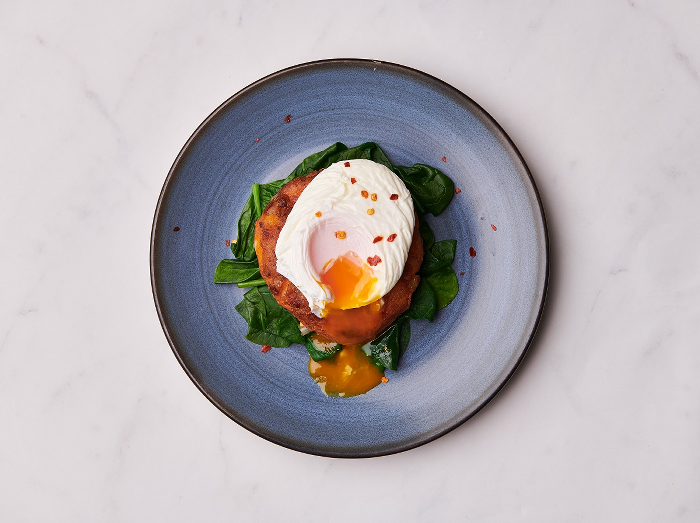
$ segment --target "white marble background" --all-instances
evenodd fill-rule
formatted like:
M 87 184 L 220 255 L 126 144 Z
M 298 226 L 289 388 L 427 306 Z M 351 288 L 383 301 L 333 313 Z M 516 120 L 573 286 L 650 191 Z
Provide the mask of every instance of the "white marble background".
M 321 521 L 639 522 L 700 521 L 700 3 L 692 0 L 661 1 L 625 0 L 498 2 L 456 1 L 255 2 L 2 0 L 0 12 L 0 522 L 247 521 Z M 549 300 L 537 340 L 512 381 L 482 412 L 447 436 L 412 451 L 378 459 L 340 460 L 308 456 L 273 445 L 229 421 L 198 392 L 174 358 L 159 325 L 150 290 L 148 252 L 153 211 L 168 168 L 192 131 L 222 101 L 254 80 L 295 63 L 331 57 L 362 57 L 398 62 L 438 76 L 473 97 L 500 122 L 519 147 L 539 184 L 551 227 L 552 265 Z

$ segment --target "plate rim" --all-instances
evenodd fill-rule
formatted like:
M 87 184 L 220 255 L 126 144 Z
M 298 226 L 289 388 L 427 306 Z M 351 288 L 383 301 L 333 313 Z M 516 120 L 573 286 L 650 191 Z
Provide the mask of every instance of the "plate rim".
M 540 193 L 530 169 L 521 153 L 511 138 L 491 114 L 469 96 L 446 82 L 426 72 L 397 63 L 373 59 L 355 58 L 330 58 L 300 63 L 284 68 L 269 74 L 247 85 L 229 97 L 213 110 L 194 130 L 178 153 L 169 170 L 159 194 L 152 223 L 149 252 L 149 262 L 151 287 L 154 303 L 161 327 L 172 351 L 184 371 L 200 392 L 227 417 L 248 431 L 266 440 L 278 445 L 301 453 L 326 457 L 353 459 L 385 456 L 407 451 L 432 442 L 459 427 L 479 412 L 505 387 L 521 364 L 532 344 L 538 330 L 542 317 L 548 292 L 550 272 L 550 246 L 548 225 Z M 544 238 L 544 273 L 542 295 L 532 330 L 515 363 L 507 374 L 488 396 L 467 415 L 443 429 L 417 442 L 396 445 L 389 450 L 365 451 L 346 453 L 320 450 L 316 452 L 295 447 L 290 443 L 275 439 L 270 435 L 245 424 L 242 420 L 237 419 L 211 394 L 198 382 L 185 364 L 169 332 L 161 307 L 156 286 L 154 248 L 156 240 L 156 231 L 164 196 L 172 180 L 177 167 L 190 146 L 206 126 L 231 103 L 259 86 L 290 73 L 314 67 L 338 65 L 353 66 L 366 66 L 371 64 L 376 64 L 436 83 L 456 97 L 475 107 L 513 151 L 524 169 L 533 190 L 542 223 L 542 231 Z

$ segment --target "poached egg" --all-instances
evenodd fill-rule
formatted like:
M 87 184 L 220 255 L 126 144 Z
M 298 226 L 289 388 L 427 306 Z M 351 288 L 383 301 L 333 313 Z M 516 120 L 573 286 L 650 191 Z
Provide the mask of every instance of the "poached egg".
M 402 275 L 412 240 L 415 223 L 413 204 L 410 194 L 401 179 L 385 166 L 369 160 L 357 159 L 337 162 L 320 172 L 301 193 L 281 230 L 275 249 L 277 260 L 277 271 L 291 281 L 307 299 L 311 310 L 317 317 L 325 317 L 331 310 L 347 310 L 371 305 L 381 308 L 381 298 L 390 291 Z

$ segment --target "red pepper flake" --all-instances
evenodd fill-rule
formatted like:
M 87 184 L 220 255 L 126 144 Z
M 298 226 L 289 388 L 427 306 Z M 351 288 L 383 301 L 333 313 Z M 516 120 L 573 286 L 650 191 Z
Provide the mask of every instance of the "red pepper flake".
M 291 114 L 287 114 L 289 115 L 285 116 L 284 121 L 285 123 L 289 123 L 291 120 Z
M 335 232 L 335 237 L 338 239 L 345 239 L 347 236 L 346 232 L 341 230 Z
M 358 181 L 353 177 L 352 179 L 351 177 L 351 183 L 354 184 Z
M 491 228 L 495 231 L 497 230 L 497 227 L 493 224 L 491 224 Z
M 176 232 L 180 230 L 181 229 L 177 226 L 173 228 L 173 231 Z
M 272 347 L 268 345 L 262 345 L 261 350 L 261 352 L 266 353 L 270 351 Z
M 472 258 L 476 256 L 476 252 L 474 248 L 473 247 L 469 247 L 469 254 Z
M 391 194 L 390 199 L 391 200 L 397 200 L 399 197 L 399 195 L 397 194 Z
M 442 159 L 443 162 L 446 162 L 447 160 L 445 156 L 443 156 Z
M 227 247 L 230 247 L 231 243 L 231 241 L 230 240 L 226 240 L 225 243 Z
M 361 194 L 363 198 L 368 198 L 369 194 L 368 191 L 364 190 L 363 191 L 362 189 Z
M 392 234 L 388 236 L 387 241 L 388 242 L 392 242 L 396 239 L 397 235 L 396 233 L 392 233 Z
M 258 138 L 256 138 L 256 143 L 260 141 L 260 139 Z
M 378 236 L 374 238 L 373 243 L 375 243 L 375 244 L 383 240 L 383 238 L 382 236 Z
M 384 375 L 381 379 L 381 380 L 383 383 L 387 383 L 389 381 L 388 378 L 387 379 Z
M 462 276 L 466 273 L 464 272 L 460 272 L 459 275 Z
M 351 166 L 350 162 L 346 162 L 348 161 L 344 162 L 344 166 L 346 167 L 350 167 Z
M 322 215 L 323 214 L 319 211 L 317 211 L 316 213 L 315 211 L 315 216 L 317 217 L 321 217 Z
M 457 194 L 461 193 L 461 189 L 457 188 L 455 190 L 456 195 Z
M 367 263 L 371 266 L 373 267 L 377 265 L 382 261 L 380 257 L 376 255 L 373 257 L 368 257 L 367 259 Z

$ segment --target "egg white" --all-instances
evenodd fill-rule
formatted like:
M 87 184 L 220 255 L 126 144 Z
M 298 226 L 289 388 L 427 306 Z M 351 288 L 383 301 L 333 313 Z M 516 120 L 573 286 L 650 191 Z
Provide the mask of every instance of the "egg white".
M 316 176 L 303 191 L 289 215 L 276 243 L 277 271 L 291 281 L 306 298 L 313 313 L 320 317 L 324 317 L 326 308 L 332 305 L 334 297 L 332 291 L 320 282 L 324 267 L 332 260 L 349 252 L 355 252 L 362 261 L 378 256 L 382 261 L 371 268 L 377 280 L 370 301 L 378 300 L 391 290 L 403 273 L 413 235 L 415 220 L 412 198 L 404 183 L 387 167 L 369 160 L 356 159 L 334 163 Z M 336 237 L 336 231 L 345 231 L 346 237 L 342 239 Z M 386 241 L 393 234 L 397 235 L 393 242 Z M 392 194 L 398 195 L 398 199 L 390 200 Z M 369 196 L 364 198 L 361 191 L 366 191 Z M 376 194 L 376 202 L 371 199 L 371 194 Z M 382 240 L 374 242 L 381 235 Z M 368 215 L 368 209 L 374 212 Z

